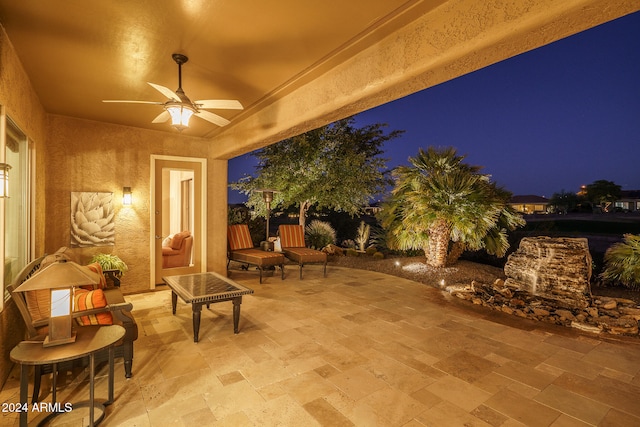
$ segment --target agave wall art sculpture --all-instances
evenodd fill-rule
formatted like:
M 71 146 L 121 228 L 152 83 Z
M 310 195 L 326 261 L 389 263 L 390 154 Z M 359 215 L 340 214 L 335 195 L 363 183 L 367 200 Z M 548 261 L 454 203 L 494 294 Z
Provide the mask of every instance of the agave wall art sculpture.
M 71 247 L 78 247 L 109 246 L 115 244 L 115 228 L 113 204 L 113 193 L 99 192 L 71 192 Z

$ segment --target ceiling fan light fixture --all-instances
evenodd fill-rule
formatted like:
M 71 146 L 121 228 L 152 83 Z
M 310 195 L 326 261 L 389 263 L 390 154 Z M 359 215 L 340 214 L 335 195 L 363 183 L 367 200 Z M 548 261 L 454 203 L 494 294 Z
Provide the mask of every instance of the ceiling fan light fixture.
M 175 127 L 179 132 L 189 127 L 189 121 L 191 117 L 195 112 L 193 109 L 186 105 L 182 104 L 176 104 L 172 105 L 168 105 L 165 110 L 170 114 L 171 120 L 171 125 Z

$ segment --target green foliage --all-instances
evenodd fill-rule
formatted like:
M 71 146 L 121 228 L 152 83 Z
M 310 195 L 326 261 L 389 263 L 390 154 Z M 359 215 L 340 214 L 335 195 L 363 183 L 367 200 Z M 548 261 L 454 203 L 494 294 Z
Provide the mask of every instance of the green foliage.
M 128 271 L 128 267 L 125 262 L 120 259 L 117 255 L 109 254 L 96 254 L 91 259 L 90 263 L 97 263 L 101 265 L 102 270 L 119 270 L 121 275 Z
M 384 253 L 380 252 L 376 252 L 373 254 L 373 258 L 378 259 L 384 259 Z
M 330 244 L 335 244 L 336 239 L 336 235 L 335 231 L 329 223 L 317 220 L 314 220 L 306 226 L 305 231 L 306 238 L 309 245 L 311 247 L 319 250 Z
M 400 135 L 402 131 L 394 131 L 385 134 L 383 130 L 386 124 L 374 124 L 359 128 L 354 127 L 355 120 L 350 117 L 266 147 L 252 154 L 258 159 L 257 176 L 246 176 L 236 182 L 232 183 L 231 187 L 250 197 L 246 204 L 260 215 L 264 216 L 265 204 L 260 193 L 254 190 L 262 188 L 272 188 L 278 191 L 274 196 L 272 207 L 286 208 L 293 205 L 300 207 L 302 225 L 308 209 L 313 206 L 347 212 L 354 215 L 377 194 L 381 194 L 390 182 L 385 172 L 387 159 L 381 157 L 383 143 Z
M 625 234 L 623 241 L 612 245 L 606 252 L 604 258 L 605 267 L 600 276 L 606 283 L 619 283 L 627 287 L 638 289 L 640 286 L 640 235 Z
M 611 204 L 620 198 L 621 186 L 615 184 L 614 182 L 605 180 L 598 180 L 586 186 L 586 198 L 590 201 L 601 206 L 601 207 L 604 212 L 608 212 Z
M 387 242 L 387 232 L 384 228 L 377 224 L 376 224 L 371 228 L 370 235 L 370 243 L 380 249 L 385 250 L 389 249 Z
M 370 226 L 363 221 L 362 220 L 357 230 L 355 241 L 358 245 L 359 251 L 364 251 L 366 246 L 369 242 L 370 230 Z
M 240 224 L 247 223 L 249 219 L 249 210 L 245 207 L 234 207 L 228 207 L 228 225 Z
M 490 176 L 478 173 L 481 168 L 463 163 L 464 156 L 458 156 L 454 147 L 440 149 L 430 147 L 425 151 L 420 149 L 417 157 L 409 159 L 412 167 L 402 166 L 394 171 L 395 187 L 390 198 L 384 203 L 379 218 L 387 232 L 387 246 L 394 250 L 424 249 L 429 265 L 443 267 L 447 261 L 454 262 L 459 254 L 449 258 L 449 248 L 455 243 L 457 248 L 476 250 L 483 248 L 493 254 L 503 257 L 509 246 L 507 232 L 525 224 L 524 220 L 507 204 L 512 194 L 490 182 Z
M 347 248 L 344 255 L 354 257 L 360 256 L 359 255 L 358 251 L 354 248 Z

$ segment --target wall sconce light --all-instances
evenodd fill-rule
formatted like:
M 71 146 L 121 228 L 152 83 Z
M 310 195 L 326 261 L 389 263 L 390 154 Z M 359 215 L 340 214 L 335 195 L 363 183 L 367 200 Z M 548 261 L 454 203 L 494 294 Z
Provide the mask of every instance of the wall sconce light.
M 123 187 L 123 206 L 131 206 L 132 204 L 132 196 L 131 187 Z
M 44 347 L 54 346 L 74 342 L 76 337 L 72 329 L 73 299 L 73 288 L 84 285 L 96 285 L 100 283 L 100 277 L 88 268 L 73 262 L 64 260 L 58 260 L 44 268 L 37 274 L 22 283 L 15 291 L 19 292 L 43 290 L 50 290 L 50 304 L 49 329 L 48 334 L 43 343 Z
M 6 163 L 0 163 L 0 198 L 9 198 L 9 171 L 12 167 Z
M 179 132 L 189 127 L 189 121 L 191 117 L 195 112 L 193 109 L 188 106 L 181 103 L 175 103 L 177 104 L 170 105 L 166 107 L 166 111 L 170 114 L 171 118 L 171 125 L 175 127 Z

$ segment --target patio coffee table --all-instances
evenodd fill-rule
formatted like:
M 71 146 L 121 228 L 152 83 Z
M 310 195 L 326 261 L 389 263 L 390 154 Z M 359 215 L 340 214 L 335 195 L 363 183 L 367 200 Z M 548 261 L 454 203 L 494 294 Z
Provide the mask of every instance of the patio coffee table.
M 216 273 L 210 272 L 163 277 L 163 281 L 172 289 L 172 311 L 175 316 L 178 295 L 186 303 L 192 304 L 192 311 L 194 338 L 194 342 L 198 343 L 202 306 L 225 301 L 233 301 L 233 309 L 234 333 L 239 333 L 238 329 L 240 313 L 240 306 L 242 302 L 242 296 L 255 293 L 252 289 L 240 285 L 236 283 L 228 278 Z

